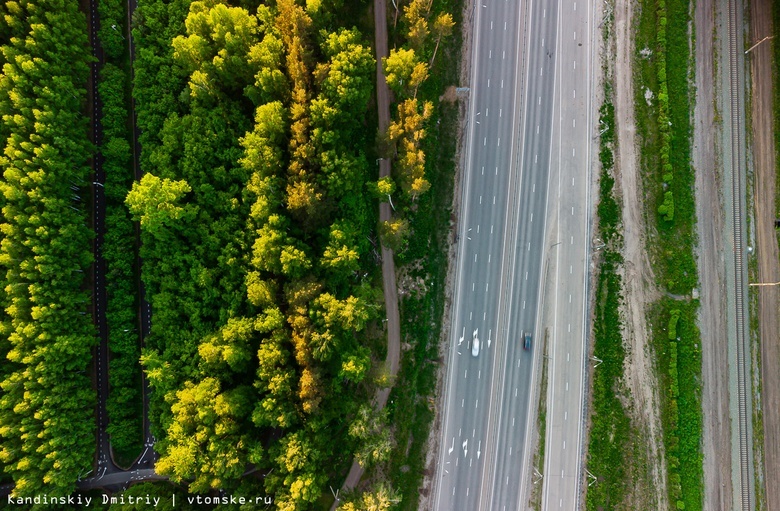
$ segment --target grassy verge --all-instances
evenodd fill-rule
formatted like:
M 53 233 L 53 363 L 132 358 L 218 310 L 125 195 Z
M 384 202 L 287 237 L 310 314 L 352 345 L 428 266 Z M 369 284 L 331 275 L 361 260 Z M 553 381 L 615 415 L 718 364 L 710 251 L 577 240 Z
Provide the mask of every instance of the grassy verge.
M 689 298 L 697 283 L 697 273 L 693 250 L 695 231 L 694 174 L 690 165 L 690 146 L 689 3 L 684 0 L 641 0 L 635 46 L 641 52 L 637 62 L 637 123 L 641 145 L 641 161 L 649 213 L 656 217 L 655 233 L 649 237 L 648 248 L 661 289 L 679 299 L 663 298 L 651 308 L 650 320 L 661 389 L 661 413 L 667 462 L 670 503 L 676 509 L 697 510 L 702 508 L 703 486 L 702 457 L 701 453 L 702 419 L 700 390 L 701 364 L 699 333 L 696 327 L 698 301 Z
M 542 362 L 542 369 L 540 377 L 540 390 L 537 415 L 538 417 L 537 429 L 539 436 L 539 441 L 534 456 L 533 465 L 540 474 L 544 472 L 546 433 L 546 413 L 548 377 L 548 336 L 546 331 L 542 347 L 544 356 Z M 541 480 L 537 481 L 533 475 L 535 483 L 532 490 L 531 497 L 531 507 L 536 510 L 540 510 L 542 503 L 542 487 Z
M 388 406 L 396 443 L 385 471 L 392 476 L 392 484 L 401 494 L 400 510 L 416 510 L 424 474 L 427 439 L 434 416 L 433 399 L 435 393 L 438 347 L 444 309 L 447 266 L 447 236 L 449 231 L 454 178 L 456 170 L 455 154 L 458 117 L 458 106 L 438 101 L 445 87 L 458 82 L 460 38 L 456 29 L 453 36 L 443 40 L 429 77 L 418 92 L 418 99 L 433 101 L 435 112 L 427 127 L 428 135 L 422 146 L 426 154 L 426 177 L 432 184 L 431 189 L 414 203 L 397 205 L 403 217 L 408 219 L 413 233 L 403 250 L 397 254 L 397 263 L 413 278 L 422 278 L 426 284 L 424 292 L 401 297 L 402 341 L 413 348 L 402 354 L 401 367 Z M 438 0 L 433 3 L 431 18 L 441 11 L 450 12 L 459 26 L 461 11 L 461 0 Z
M 605 99 L 600 111 L 600 124 L 606 130 L 601 134 L 599 155 L 601 164 L 599 203 L 597 212 L 599 235 L 604 244 L 600 254 L 600 263 L 596 286 L 594 318 L 594 344 L 593 355 L 600 361 L 593 372 L 593 376 L 587 468 L 598 480 L 587 491 L 586 508 L 592 510 L 620 509 L 625 503 L 635 462 L 632 446 L 636 434 L 630 420 L 626 406 L 625 391 L 622 385 L 625 351 L 622 335 L 622 322 L 619 311 L 623 293 L 619 271 L 622 264 L 621 210 L 613 192 L 615 181 L 613 177 L 615 123 L 611 84 L 607 83 L 604 90 Z
M 102 105 L 102 116 L 103 137 L 100 149 L 105 173 L 106 230 L 104 234 L 103 255 L 106 262 L 107 305 L 106 314 L 110 355 L 109 374 L 110 390 L 107 405 L 109 420 L 108 430 L 116 462 L 121 466 L 129 466 L 143 449 L 141 378 L 139 358 L 140 350 L 137 326 L 137 290 L 135 274 L 135 231 L 124 201 L 134 179 L 128 106 L 130 99 L 130 66 L 125 37 L 126 4 L 120 0 L 101 0 L 99 4 L 101 27 L 99 34 L 106 62 L 100 72 L 98 88 Z

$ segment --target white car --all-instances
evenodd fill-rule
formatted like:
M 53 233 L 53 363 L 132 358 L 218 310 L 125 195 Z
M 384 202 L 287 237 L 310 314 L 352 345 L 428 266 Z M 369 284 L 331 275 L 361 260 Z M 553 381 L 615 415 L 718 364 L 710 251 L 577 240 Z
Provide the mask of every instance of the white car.
M 479 329 L 475 330 L 473 334 L 472 349 L 472 356 L 477 357 L 479 353 L 480 346 L 480 342 L 477 336 L 478 334 L 478 330 Z

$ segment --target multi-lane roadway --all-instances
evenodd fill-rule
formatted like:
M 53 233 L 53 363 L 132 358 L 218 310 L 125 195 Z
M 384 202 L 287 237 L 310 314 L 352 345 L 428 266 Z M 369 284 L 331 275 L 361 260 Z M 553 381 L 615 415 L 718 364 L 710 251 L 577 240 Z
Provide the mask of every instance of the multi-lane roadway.
M 528 467 L 531 400 L 545 330 L 539 320 L 543 309 L 551 308 L 551 396 L 554 400 L 549 415 L 548 457 L 570 464 L 564 472 L 565 485 L 553 485 L 553 477 L 545 477 L 545 508 L 575 509 L 577 480 L 581 417 L 585 287 L 587 271 L 589 142 L 590 138 L 589 3 L 582 1 L 578 14 L 576 3 L 546 0 L 477 0 L 474 6 L 471 83 L 462 190 L 458 254 L 438 468 L 434 485 L 434 510 L 524 510 L 530 476 Z M 527 332 L 533 337 L 530 349 L 525 349 L 523 338 Z M 543 288 L 542 283 L 551 277 L 556 284 Z M 557 465 L 548 463 L 548 472 L 557 470 Z M 578 24 L 586 23 L 577 38 Z

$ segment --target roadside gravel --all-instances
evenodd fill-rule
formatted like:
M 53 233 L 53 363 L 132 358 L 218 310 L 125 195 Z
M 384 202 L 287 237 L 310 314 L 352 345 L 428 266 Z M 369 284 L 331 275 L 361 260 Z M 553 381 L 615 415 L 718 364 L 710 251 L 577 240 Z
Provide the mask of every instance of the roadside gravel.
M 696 38 L 695 45 L 696 104 L 694 109 L 692 161 L 695 172 L 697 231 L 698 243 L 695 249 L 698 262 L 701 302 L 699 313 L 699 324 L 702 346 L 702 374 L 704 509 L 713 511 L 731 508 L 732 503 L 731 450 L 723 448 L 731 444 L 728 379 L 723 376 L 729 374 L 727 326 L 725 320 L 727 313 L 725 262 L 722 255 L 724 250 L 724 217 L 726 210 L 722 194 L 722 154 L 720 124 L 715 122 L 715 108 L 722 103 L 722 97 L 713 85 L 717 82 L 713 66 L 716 17 L 715 0 L 698 0 L 694 14 Z M 717 66 L 725 66 L 727 62 L 718 61 Z

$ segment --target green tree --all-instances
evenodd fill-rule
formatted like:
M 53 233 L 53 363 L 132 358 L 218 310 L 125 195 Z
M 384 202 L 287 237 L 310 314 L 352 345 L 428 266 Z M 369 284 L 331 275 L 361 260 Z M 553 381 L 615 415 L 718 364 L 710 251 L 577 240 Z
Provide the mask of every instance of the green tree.
M 184 180 L 174 181 L 166 178 L 162 179 L 151 174 L 145 174 L 140 182 L 134 184 L 126 200 L 127 205 L 135 221 L 139 221 L 145 231 L 156 237 L 164 227 L 170 228 L 179 220 L 186 219 L 191 216 L 192 211 L 179 204 L 185 194 L 192 191 L 191 187 Z

